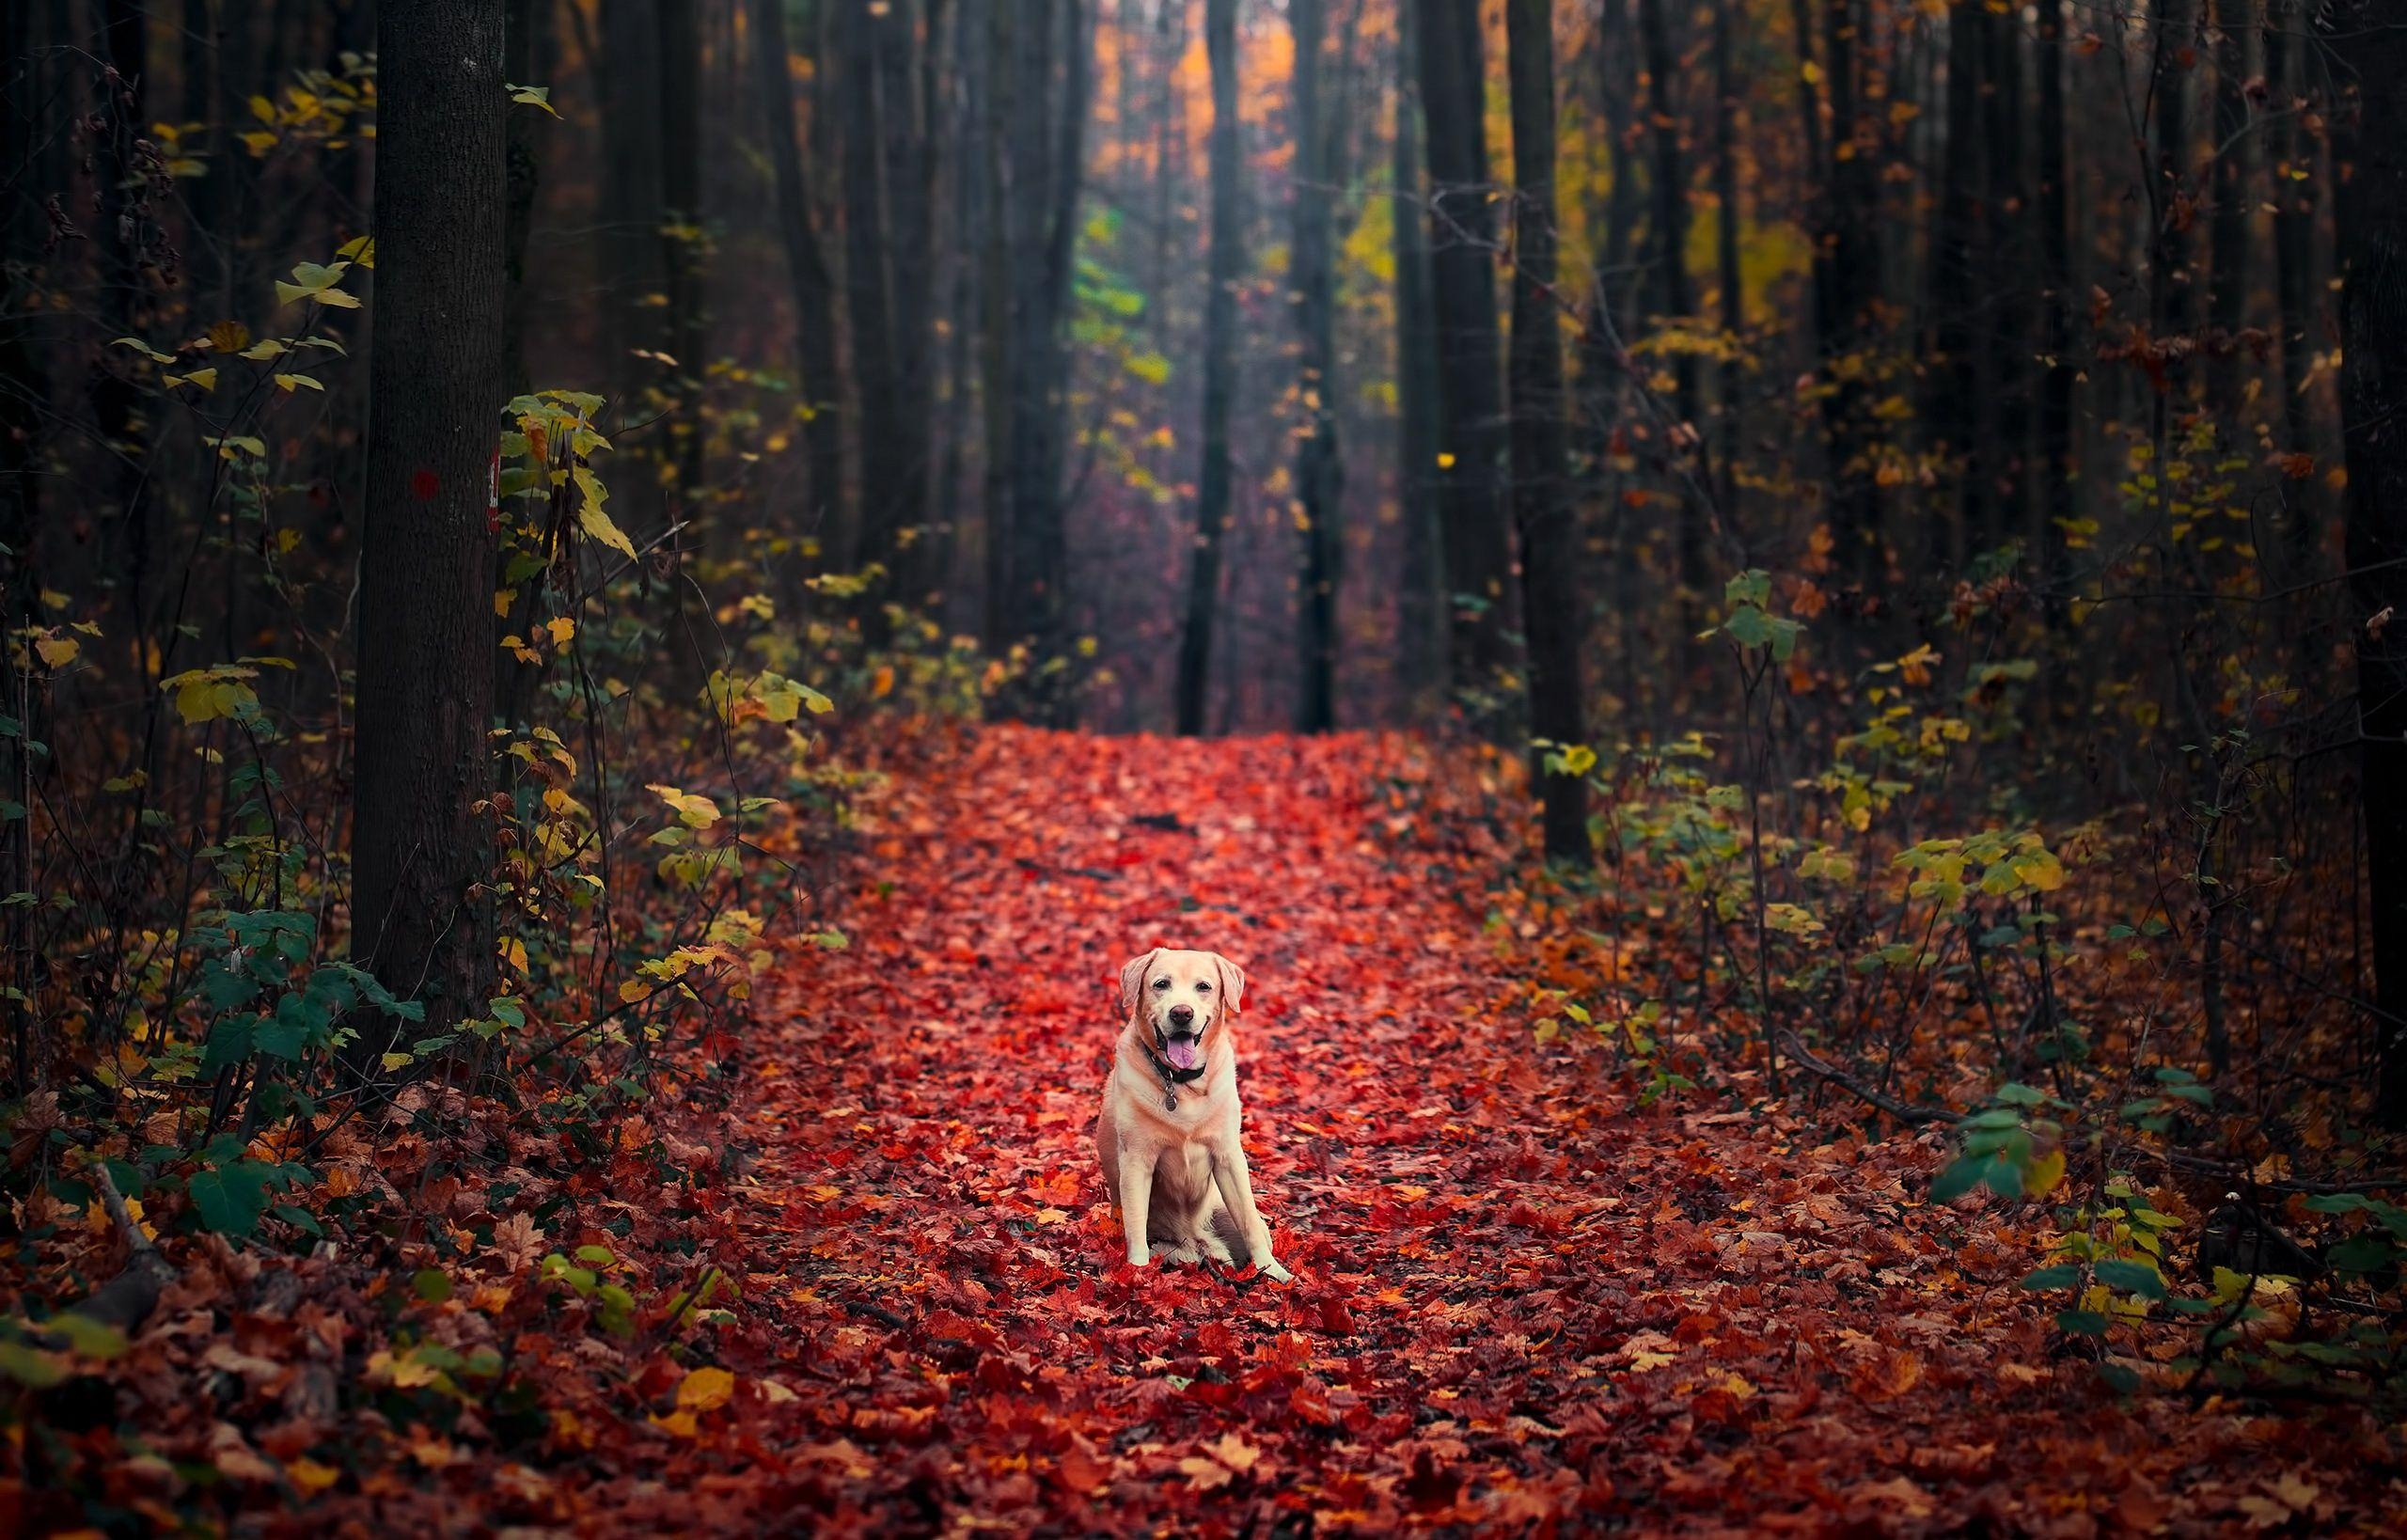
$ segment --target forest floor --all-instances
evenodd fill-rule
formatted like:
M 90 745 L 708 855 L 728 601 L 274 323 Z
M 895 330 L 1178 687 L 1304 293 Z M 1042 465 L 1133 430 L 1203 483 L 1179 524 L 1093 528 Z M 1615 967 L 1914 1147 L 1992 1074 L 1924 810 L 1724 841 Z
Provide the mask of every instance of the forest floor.
M 1627 1059 L 1585 1031 L 1540 1042 L 1541 989 L 1581 988 L 1638 956 L 1656 978 L 1694 978 L 1664 919 L 1534 895 L 1451 767 L 1408 738 L 1112 740 L 994 726 L 900 746 L 857 809 L 836 950 L 796 940 L 758 984 L 748 1029 L 663 1046 L 661 1092 L 574 1164 L 521 1111 L 466 1128 L 489 1151 L 474 1181 L 448 1174 L 412 1211 L 446 1218 L 454 1245 L 291 1258 L 178 1231 L 161 1241 L 180 1271 L 124 1354 L 49 1391 L 34 1430 L 0 1447 L 0 1532 L 1101 1534 L 1758 1532 L 1854 1533 L 2395 1532 L 2407 1498 L 2393 1426 L 2310 1386 L 2279 1402 L 2187 1393 L 2195 1326 L 2150 1327 L 2138 1392 L 2120 1396 L 2054 1328 L 2054 1301 L 2020 1287 L 2053 1238 L 2050 1209 L 1977 1195 L 1928 1203 L 1944 1134 L 1880 1139 L 1849 1100 L 1768 1096 L 1755 1071 L 1721 1065 L 1647 1103 Z M 1224 951 L 1250 977 L 1235 1037 L 1254 1184 L 1294 1283 L 1186 1267 L 1126 1268 L 1091 1142 L 1123 960 L 1159 944 Z M 427 1143 L 401 1110 L 339 1166 L 425 1186 Z M 54 1250 L 102 1277 L 110 1228 L 47 1204 Z M 740 1276 L 733 1298 L 704 1287 L 718 1268 Z M 2149 1199 L 2195 1217 L 2196 1193 Z
M 747 1053 L 753 1092 L 733 1137 L 754 1162 L 733 1195 L 750 1235 L 749 1329 L 719 1345 L 737 1390 L 715 1383 L 678 1474 L 616 1494 L 664 1519 L 857 1532 L 1293 1533 L 1362 1530 L 2065 1533 L 2380 1528 L 2407 1509 L 2378 1424 L 2346 1408 L 2288 1412 L 2154 1386 L 2125 1399 L 2056 1344 L 2047 1307 L 2016 1285 L 2044 1257 L 2046 1211 L 1976 1198 L 1925 1203 L 1939 1137 L 1866 1143 L 1829 1112 L 1818 1125 L 1777 1104 L 1678 1094 L 1644 1108 L 1590 1044 L 1534 1045 L 1527 979 L 1541 966 L 1529 926 L 1489 924 L 1496 864 L 1413 845 L 1374 787 L 1412 749 L 1399 739 L 1163 741 L 984 730 L 875 799 L 845 951 L 798 952 L 781 971 Z M 1123 959 L 1158 944 L 1224 951 L 1249 971 L 1236 1048 L 1256 1188 L 1295 1282 L 1122 1264 L 1089 1133 L 1115 1032 L 1111 997 Z

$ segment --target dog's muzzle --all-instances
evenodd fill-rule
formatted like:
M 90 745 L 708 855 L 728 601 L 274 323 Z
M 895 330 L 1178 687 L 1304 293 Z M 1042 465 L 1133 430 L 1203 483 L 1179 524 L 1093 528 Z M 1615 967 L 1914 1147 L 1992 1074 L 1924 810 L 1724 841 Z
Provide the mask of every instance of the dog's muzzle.
M 1205 1024 L 1199 1023 L 1190 1011 L 1185 1020 L 1178 1020 L 1174 1009 L 1172 1020 L 1161 1033 L 1163 1057 L 1177 1070 L 1188 1071 L 1200 1069 L 1204 1061 L 1203 1036 Z

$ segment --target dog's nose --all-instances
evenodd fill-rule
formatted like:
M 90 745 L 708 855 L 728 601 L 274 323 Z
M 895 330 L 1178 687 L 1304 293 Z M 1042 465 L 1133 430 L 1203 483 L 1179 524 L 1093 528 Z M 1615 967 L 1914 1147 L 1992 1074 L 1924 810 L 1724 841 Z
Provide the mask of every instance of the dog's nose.
M 1193 1006 L 1182 1003 L 1172 1007 L 1169 1013 L 1169 1018 L 1173 1025 L 1181 1028 L 1190 1025 L 1195 1015 Z

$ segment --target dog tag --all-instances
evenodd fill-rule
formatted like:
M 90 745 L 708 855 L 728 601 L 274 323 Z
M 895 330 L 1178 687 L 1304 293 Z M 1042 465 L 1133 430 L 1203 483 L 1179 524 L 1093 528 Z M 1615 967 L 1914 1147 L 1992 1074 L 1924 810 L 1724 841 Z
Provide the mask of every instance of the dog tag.
M 1165 1099 L 1165 1109 L 1174 1111 L 1177 1108 L 1178 1102 L 1174 1092 L 1166 1091 Z

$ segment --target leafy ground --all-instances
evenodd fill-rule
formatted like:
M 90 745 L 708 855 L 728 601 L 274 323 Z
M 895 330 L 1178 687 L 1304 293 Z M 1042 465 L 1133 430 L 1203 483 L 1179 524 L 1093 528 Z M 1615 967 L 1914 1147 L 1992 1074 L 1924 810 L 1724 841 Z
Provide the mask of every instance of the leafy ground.
M 2211 1399 L 2113 1396 L 2084 1361 L 2052 1355 L 2050 1313 L 2016 1286 L 2045 1244 L 2044 1215 L 1920 1201 L 1942 1156 L 1935 1142 L 1876 1142 L 1728 1099 L 1638 1109 L 1601 1052 L 1571 1041 L 1534 1047 L 1524 982 L 1533 967 L 1580 966 L 1538 937 L 1487 926 L 1487 861 L 1402 844 L 1373 788 L 1413 750 L 1393 740 L 1169 742 L 984 731 L 936 778 L 905 778 L 877 809 L 851 949 L 795 960 L 748 1055 L 758 1092 L 739 1136 L 759 1159 L 736 1199 L 750 1229 L 753 1302 L 776 1315 L 727 1359 L 739 1386 L 724 1429 L 700 1428 L 704 1462 L 853 1530 L 1247 1531 L 1396 1527 L 2024 1531 L 2370 1527 L 2407 1509 L 2407 1485 L 2383 1475 L 2383 1429 L 2345 1410 L 2280 1419 Z M 1122 1266 L 1087 1132 L 1112 1042 L 1111 985 L 1124 957 L 1157 943 L 1225 950 L 1250 970 L 1238 1052 L 1257 1186 L 1297 1284 Z
M 2407 1509 L 2391 1428 L 2346 1405 L 2192 1397 L 2170 1361 L 2196 1334 L 2169 1328 L 2141 1392 L 2118 1397 L 2019 1281 L 2047 1257 L 2049 1212 L 1980 1196 L 1927 1203 L 1943 1135 L 1868 1142 L 1853 1104 L 1769 1099 L 1746 1069 L 1642 1104 L 1642 1075 L 1585 1033 L 1539 1042 L 1532 991 L 1646 959 L 1677 974 L 1677 940 L 1592 899 L 1575 906 L 1511 888 L 1510 842 L 1439 794 L 1461 776 L 1407 739 L 1158 741 L 983 728 L 916 746 L 863 804 L 841 951 L 796 944 L 761 983 L 754 1029 L 663 1077 L 648 1110 L 574 1163 L 524 1119 L 472 1126 L 503 1180 L 430 1182 L 403 1110 L 341 1159 L 408 1192 L 455 1240 L 395 1272 L 347 1251 L 295 1261 L 167 1235 L 178 1276 L 123 1355 L 49 1391 L 0 1490 L 0 1530 L 227 1528 L 272 1532 L 1185 1532 L 1236 1535 L 1382 1530 L 1892 1532 L 2376 1532 Z M 1156 943 L 1225 950 L 1250 972 L 1238 1052 L 1257 1188 L 1296 1283 L 1122 1265 L 1088 1134 L 1110 1049 L 1118 965 Z M 98 1274 L 111 1229 L 96 1213 L 76 1223 Z M 2163 1192 L 2156 1207 L 2195 1217 L 2198 1194 Z M 703 1288 L 718 1266 L 742 1280 L 733 1298 Z

